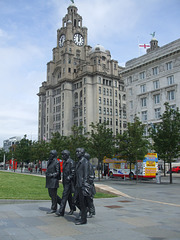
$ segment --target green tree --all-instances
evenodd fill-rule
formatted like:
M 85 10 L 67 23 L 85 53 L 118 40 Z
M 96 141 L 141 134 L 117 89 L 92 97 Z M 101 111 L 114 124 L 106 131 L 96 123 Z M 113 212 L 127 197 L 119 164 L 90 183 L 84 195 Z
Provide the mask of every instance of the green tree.
M 68 138 L 67 136 L 67 149 L 70 151 L 72 159 L 76 161 L 77 160 L 76 157 L 76 149 L 82 147 L 80 148 L 84 148 L 87 152 L 88 150 L 88 140 L 86 134 L 83 134 L 84 127 L 82 125 L 78 126 L 75 126 L 75 124 L 72 128 L 72 136 L 71 134 Z
M 32 159 L 32 141 L 28 139 L 26 135 L 24 135 L 24 139 L 23 137 L 18 144 L 17 144 L 15 148 L 11 148 L 13 149 L 11 150 L 13 158 L 16 159 L 17 162 L 22 162 L 22 163 L 26 162 L 27 163 L 31 161 Z
M 60 133 L 58 132 L 54 133 L 51 135 L 53 136 L 49 144 L 49 147 L 52 151 L 53 149 L 57 151 L 59 159 L 60 157 L 61 159 L 61 153 L 63 150 L 68 148 L 68 138 L 65 136 L 60 135 Z
M 33 147 L 32 149 L 34 157 L 32 157 L 38 161 L 38 165 L 40 161 L 41 167 L 41 175 L 42 173 L 42 161 L 47 161 L 49 157 L 50 148 L 50 144 L 47 142 L 43 140 L 44 141 L 38 141 L 33 143 Z
M 154 149 L 158 152 L 159 157 L 170 164 L 170 183 L 172 183 L 172 174 L 171 170 L 172 166 L 172 162 L 176 160 L 177 156 L 178 158 L 180 154 L 180 114 L 179 109 L 176 110 L 171 108 L 168 103 L 165 103 L 165 110 L 162 116 L 161 117 L 161 122 L 153 127 L 150 128 L 150 135 L 153 140 L 154 144 L 153 145 Z
M 138 167 L 137 160 L 143 160 L 143 159 L 146 153 L 147 154 L 150 144 L 148 140 L 144 135 L 144 126 L 137 116 L 135 116 L 134 121 L 133 123 L 128 123 L 127 129 L 128 130 L 123 133 L 123 135 L 118 134 L 116 138 L 116 143 L 117 149 L 116 147 L 116 152 L 122 156 L 126 156 L 125 157 L 130 164 L 130 172 L 131 170 L 131 165 L 132 163 L 136 163 L 136 180 L 138 180 Z
M 112 130 L 108 128 L 106 123 L 91 123 L 90 125 L 91 129 L 89 141 L 89 153 L 90 153 L 92 157 L 96 157 L 98 160 L 98 177 L 100 181 L 100 168 L 102 174 L 102 165 L 103 159 L 105 156 L 108 157 L 112 157 L 112 156 L 114 152 L 114 138 Z

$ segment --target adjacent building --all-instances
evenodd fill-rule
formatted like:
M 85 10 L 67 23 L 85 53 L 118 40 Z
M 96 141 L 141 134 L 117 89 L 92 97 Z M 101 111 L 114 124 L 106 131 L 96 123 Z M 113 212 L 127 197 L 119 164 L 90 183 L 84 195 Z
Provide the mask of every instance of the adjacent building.
M 44 139 L 49 140 L 54 132 L 58 132 L 62 135 L 69 136 L 72 132 L 72 125 L 79 126 L 83 124 L 85 133 L 90 130 L 89 126 L 92 122 L 97 123 L 106 122 L 112 130 L 114 134 L 123 132 L 126 128 L 126 98 L 124 86 L 124 82 L 120 78 L 120 72 L 124 69 L 119 66 L 116 60 L 111 59 L 110 51 L 106 50 L 103 46 L 99 45 L 92 47 L 88 45 L 88 29 L 83 27 L 82 18 L 78 13 L 78 9 L 73 2 L 67 9 L 67 13 L 62 20 L 62 27 L 57 30 L 57 44 L 53 51 L 53 56 L 51 61 L 47 63 L 47 79 L 43 82 L 38 94 L 39 98 L 39 119 L 38 140 Z
M 146 134 L 148 126 L 160 121 L 160 117 L 163 113 L 165 109 L 164 103 L 168 102 L 171 107 L 175 109 L 180 107 L 180 39 L 179 39 L 161 47 L 158 46 L 158 41 L 153 37 L 150 43 L 150 47 L 145 55 L 131 60 L 126 63 L 125 68 L 121 73 L 122 77 L 122 81 L 125 82 L 126 90 L 127 121 L 132 122 L 136 114 L 145 125 L 146 123 Z
M 13 137 L 12 137 L 8 139 L 3 141 L 3 148 L 5 152 L 9 152 L 10 147 L 12 147 L 16 145 L 21 139 L 21 137 L 15 136 Z

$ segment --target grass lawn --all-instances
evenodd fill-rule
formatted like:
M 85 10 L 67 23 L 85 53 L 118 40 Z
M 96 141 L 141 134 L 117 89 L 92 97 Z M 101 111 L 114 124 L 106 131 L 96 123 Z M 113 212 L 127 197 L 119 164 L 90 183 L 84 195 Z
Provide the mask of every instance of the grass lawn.
M 16 199 L 37 200 L 49 200 L 48 190 L 45 187 L 45 177 L 41 177 L 32 175 L 28 175 L 11 172 L 6 172 L 0 171 L 0 199 Z M 103 193 L 99 193 L 97 192 L 95 196 L 95 198 L 103 198 L 116 197 L 113 195 Z M 63 187 L 61 183 L 60 186 L 58 190 L 58 194 L 61 198 L 62 195 Z

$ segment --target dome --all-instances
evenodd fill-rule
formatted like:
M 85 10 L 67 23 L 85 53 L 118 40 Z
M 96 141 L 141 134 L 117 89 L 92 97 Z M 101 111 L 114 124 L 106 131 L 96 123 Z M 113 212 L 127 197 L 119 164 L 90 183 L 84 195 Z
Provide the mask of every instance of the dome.
M 104 52 L 105 54 L 106 51 L 104 47 L 102 45 L 98 44 L 93 48 L 92 47 L 91 53 L 98 52 Z

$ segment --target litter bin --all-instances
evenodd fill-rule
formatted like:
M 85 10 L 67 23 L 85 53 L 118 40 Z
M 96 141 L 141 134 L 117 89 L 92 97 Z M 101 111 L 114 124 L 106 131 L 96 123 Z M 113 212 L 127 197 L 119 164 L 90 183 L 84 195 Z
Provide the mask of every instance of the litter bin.
M 159 170 L 156 174 L 156 183 L 160 184 L 161 182 L 161 174 Z

